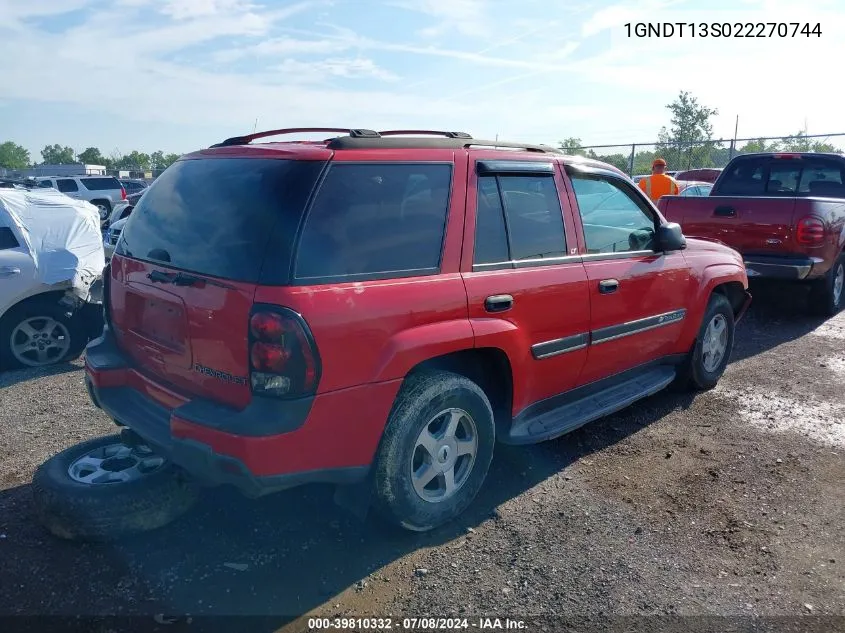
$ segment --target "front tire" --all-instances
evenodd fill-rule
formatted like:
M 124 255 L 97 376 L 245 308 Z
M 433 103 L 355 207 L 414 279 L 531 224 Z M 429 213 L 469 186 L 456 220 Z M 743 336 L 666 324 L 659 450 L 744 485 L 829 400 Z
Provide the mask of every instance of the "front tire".
M 843 294 L 845 294 L 845 255 L 840 255 L 834 265 L 825 277 L 813 286 L 810 296 L 810 306 L 813 313 L 820 316 L 827 317 L 835 316 L 843 307 Z
M 724 372 L 730 359 L 734 341 L 735 319 L 731 304 L 725 296 L 720 294 L 712 294 L 709 300 L 698 336 L 693 349 L 679 371 L 676 387 L 689 391 L 702 391 L 714 388 Z
M 189 481 L 184 479 L 176 467 L 143 445 L 129 446 L 123 443 L 119 435 L 111 435 L 83 442 L 54 455 L 38 468 L 33 478 L 33 497 L 37 516 L 46 529 L 59 538 L 74 540 L 105 541 L 157 528 L 169 523 L 187 511 L 198 497 L 198 489 Z
M 476 496 L 484 481 L 492 458 L 495 439 L 494 416 L 488 398 L 479 386 L 463 376 L 449 372 L 434 372 L 412 375 L 406 380 L 394 404 L 376 458 L 373 483 L 376 510 L 389 522 L 413 531 L 427 531 L 449 522 L 463 512 Z

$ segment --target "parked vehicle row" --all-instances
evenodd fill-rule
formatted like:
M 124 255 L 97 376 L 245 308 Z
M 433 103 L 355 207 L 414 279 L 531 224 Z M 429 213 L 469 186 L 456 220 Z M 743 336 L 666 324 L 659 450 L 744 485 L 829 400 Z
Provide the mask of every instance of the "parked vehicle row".
M 497 443 L 528 444 L 553 439 L 669 386 L 699 391 L 715 387 L 731 356 L 735 325 L 749 305 L 748 276 L 801 280 L 813 284 L 813 305 L 829 315 L 841 308 L 845 238 L 845 159 L 828 155 L 764 154 L 736 157 L 714 183 L 688 180 L 679 195 L 662 197 L 656 207 L 618 168 L 543 146 L 477 140 L 464 133 L 314 129 L 276 130 L 234 138 L 177 160 L 153 185 L 121 202 L 105 220 L 104 329 L 86 348 L 86 385 L 92 400 L 122 427 L 121 436 L 68 449 L 39 469 L 35 496 L 39 515 L 55 534 L 98 538 L 150 524 L 127 502 L 116 515 L 114 498 L 96 487 L 145 480 L 140 464 L 155 455 L 147 496 L 168 498 L 158 517 L 165 522 L 187 509 L 193 489 L 173 479 L 178 470 L 200 485 L 230 484 L 252 497 L 311 482 L 336 484 L 341 502 L 371 505 L 386 519 L 408 530 L 429 530 L 458 516 L 479 492 Z M 326 142 L 253 143 L 263 138 L 308 131 L 334 134 Z M 108 451 L 126 453 L 125 470 L 88 471 Z

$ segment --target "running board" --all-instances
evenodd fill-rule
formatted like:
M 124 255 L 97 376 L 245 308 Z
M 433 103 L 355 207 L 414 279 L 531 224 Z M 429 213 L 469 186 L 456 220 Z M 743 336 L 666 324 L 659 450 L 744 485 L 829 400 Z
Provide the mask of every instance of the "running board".
M 508 444 L 530 444 L 552 439 L 575 430 L 588 423 L 622 409 L 641 399 L 651 395 L 667 387 L 676 377 L 676 367 L 663 365 L 656 367 L 629 379 L 598 392 L 583 397 L 546 412 L 514 424 L 507 436 L 501 439 Z

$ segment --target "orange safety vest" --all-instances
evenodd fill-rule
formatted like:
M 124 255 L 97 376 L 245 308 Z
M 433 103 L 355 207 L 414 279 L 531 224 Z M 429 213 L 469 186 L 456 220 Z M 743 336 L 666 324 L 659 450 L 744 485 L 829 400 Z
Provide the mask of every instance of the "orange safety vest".
M 653 174 L 640 180 L 638 184 L 640 189 L 644 191 L 655 204 L 663 195 L 677 195 L 679 192 L 679 187 L 676 181 L 671 177 L 665 174 Z

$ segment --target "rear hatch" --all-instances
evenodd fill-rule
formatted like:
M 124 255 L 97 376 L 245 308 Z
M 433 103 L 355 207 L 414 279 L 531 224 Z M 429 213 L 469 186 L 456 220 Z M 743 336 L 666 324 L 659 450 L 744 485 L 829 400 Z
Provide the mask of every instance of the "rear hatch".
M 295 234 L 309 196 L 330 153 L 326 150 L 309 150 L 304 161 L 290 149 L 283 151 L 240 147 L 198 153 L 173 164 L 147 189 L 124 227 L 111 264 L 110 323 L 120 348 L 134 360 L 140 371 L 183 395 L 204 397 L 240 408 L 250 402 L 248 335 L 250 313 L 257 284 L 265 275 L 279 285 L 286 284 Z

